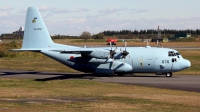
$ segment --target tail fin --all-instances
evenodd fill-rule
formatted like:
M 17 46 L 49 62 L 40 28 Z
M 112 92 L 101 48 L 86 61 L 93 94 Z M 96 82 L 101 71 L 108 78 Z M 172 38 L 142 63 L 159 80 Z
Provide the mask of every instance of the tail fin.
M 52 44 L 53 42 L 46 27 L 40 14 L 37 8 L 38 7 L 29 7 L 27 11 L 26 18 L 25 29 L 24 36 L 23 40 L 22 49 L 32 49 L 39 50 L 43 48 L 46 48 Z

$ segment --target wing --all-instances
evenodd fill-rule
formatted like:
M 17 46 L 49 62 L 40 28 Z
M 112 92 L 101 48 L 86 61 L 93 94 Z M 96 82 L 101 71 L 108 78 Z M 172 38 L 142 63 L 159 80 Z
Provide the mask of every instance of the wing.
M 107 59 L 109 55 L 109 50 L 105 49 L 101 49 L 91 48 L 73 48 L 75 49 L 70 49 L 56 50 L 49 50 L 51 51 L 63 53 L 70 54 L 81 54 L 89 57 L 101 59 Z
M 74 48 L 76 49 L 71 49 L 57 50 L 49 50 L 52 51 L 63 53 L 70 54 L 82 54 L 82 53 L 86 54 L 84 53 L 88 54 L 92 53 L 95 49 L 87 48 Z

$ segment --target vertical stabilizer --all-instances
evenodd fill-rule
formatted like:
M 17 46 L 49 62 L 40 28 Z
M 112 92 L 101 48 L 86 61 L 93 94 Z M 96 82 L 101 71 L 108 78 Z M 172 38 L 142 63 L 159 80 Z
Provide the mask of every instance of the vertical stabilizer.
M 52 44 L 53 42 L 46 27 L 40 14 L 37 8 L 38 7 L 29 7 L 27 11 L 26 18 L 25 28 L 23 40 L 22 49 L 34 49 L 38 50 L 44 48 L 46 48 Z

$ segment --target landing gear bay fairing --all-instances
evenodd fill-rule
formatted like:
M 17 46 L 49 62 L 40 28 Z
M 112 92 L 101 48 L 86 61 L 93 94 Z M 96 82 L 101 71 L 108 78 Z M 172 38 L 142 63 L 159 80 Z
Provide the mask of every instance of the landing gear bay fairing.
M 190 67 L 191 65 L 190 61 L 186 60 L 180 55 L 178 51 L 171 49 L 146 46 L 147 47 L 126 47 L 127 42 L 125 42 L 125 47 L 112 48 L 112 46 L 108 47 L 96 48 L 92 48 L 80 47 L 58 44 L 53 42 L 38 10 L 36 7 L 29 7 L 27 11 L 26 19 L 24 36 L 22 45 L 22 49 L 13 49 L 10 51 L 20 52 L 22 51 L 39 52 L 67 66 L 71 68 L 82 72 L 86 72 L 105 75 L 114 75 L 116 74 L 121 75 L 129 73 L 155 73 L 158 75 L 166 75 L 166 77 L 171 77 L 173 72 L 177 72 Z

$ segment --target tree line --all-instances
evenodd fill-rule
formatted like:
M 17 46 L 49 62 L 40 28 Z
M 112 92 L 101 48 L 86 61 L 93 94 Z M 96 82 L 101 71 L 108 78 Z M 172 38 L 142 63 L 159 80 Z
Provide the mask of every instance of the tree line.
M 83 33 L 79 36 L 72 36 L 62 35 L 58 34 L 58 35 L 51 36 L 52 39 L 85 39 L 85 40 L 90 39 L 100 39 L 111 38 L 128 39 L 139 38 L 146 39 L 154 37 L 157 37 L 158 33 L 158 30 L 156 29 L 150 29 L 144 30 L 140 29 L 142 30 L 127 30 L 113 31 L 109 30 L 101 32 L 97 34 L 91 35 L 91 33 L 87 31 L 81 32 Z M 159 32 L 161 37 L 173 37 L 175 33 L 176 34 L 186 34 L 188 33 L 194 36 L 200 35 L 200 29 L 193 30 L 193 29 L 180 30 L 172 29 L 160 29 Z M 16 38 L 17 39 L 21 39 L 24 37 L 19 37 L 19 35 L 13 34 L 1 34 L 0 39 L 12 39 Z
M 102 33 L 106 36 L 122 35 L 127 35 L 134 34 L 132 35 L 145 34 L 158 34 L 158 30 L 156 29 L 148 29 L 146 30 L 133 30 L 135 31 L 130 30 L 126 30 L 114 31 L 109 31 L 111 30 L 100 32 Z M 193 30 L 191 29 L 182 30 L 170 29 L 162 29 L 164 30 L 159 30 L 160 34 L 184 34 L 189 33 L 193 35 L 200 35 L 200 29 Z

